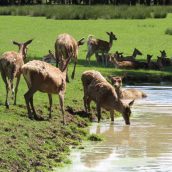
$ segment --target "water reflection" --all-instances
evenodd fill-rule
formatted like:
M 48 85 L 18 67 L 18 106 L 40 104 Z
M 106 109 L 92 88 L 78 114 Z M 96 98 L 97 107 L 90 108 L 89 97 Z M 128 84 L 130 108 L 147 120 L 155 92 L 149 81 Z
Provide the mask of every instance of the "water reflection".
M 61 172 L 65 171 L 76 172 L 102 172 L 127 171 L 161 172 L 159 171 L 167 172 L 172 171 L 172 166 L 171 168 L 172 160 L 172 93 L 172 87 L 168 87 L 168 89 L 163 89 L 159 87 L 137 87 L 143 90 L 148 94 L 148 98 L 142 100 L 136 101 L 133 111 L 131 122 L 131 126 L 124 126 L 122 118 L 116 119 L 114 124 L 103 122 L 100 124 L 94 123 L 90 128 L 90 133 L 95 133 L 104 135 L 105 140 L 101 142 L 96 142 L 90 143 L 86 145 L 84 150 L 78 150 L 80 151 L 73 150 L 71 157 L 73 163 L 69 166 L 59 170 Z

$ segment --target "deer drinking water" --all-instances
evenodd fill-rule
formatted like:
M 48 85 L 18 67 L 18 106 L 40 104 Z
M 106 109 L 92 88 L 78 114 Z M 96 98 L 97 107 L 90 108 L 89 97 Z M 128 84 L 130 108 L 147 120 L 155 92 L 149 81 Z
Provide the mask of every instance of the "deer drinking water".
M 5 104 L 6 108 L 10 108 L 9 107 L 8 95 L 11 88 L 12 92 L 12 98 L 14 98 L 14 105 L 16 105 L 16 99 L 17 95 L 18 87 L 20 80 L 21 73 L 21 69 L 24 63 L 24 61 L 26 57 L 27 51 L 27 47 L 32 41 L 33 40 L 29 40 L 23 43 L 19 43 L 15 41 L 13 41 L 13 44 L 18 46 L 19 47 L 19 51 L 18 52 L 12 51 L 5 52 L 1 57 L 0 60 L 0 69 L 1 75 L 6 87 L 6 99 Z M 15 89 L 14 90 L 13 83 L 14 78 L 17 78 Z
M 80 39 L 82 40 L 77 41 L 70 35 L 65 33 L 64 34 L 60 34 L 57 39 L 55 43 L 55 48 L 56 64 L 57 68 L 59 64 L 59 59 L 63 59 L 61 58 L 67 59 L 69 55 L 70 59 L 73 59 L 74 61 L 74 66 L 71 78 L 74 79 L 75 73 L 76 63 L 77 65 L 78 52 L 79 46 L 83 45 L 84 43 L 84 38 Z M 67 73 L 67 78 L 66 76 L 68 83 L 69 81 L 68 75 Z
M 98 118 L 98 122 L 100 122 L 101 116 L 101 108 L 103 108 L 110 112 L 111 117 L 111 121 L 114 121 L 114 110 L 118 111 L 123 114 L 122 115 L 124 119 L 126 124 L 129 125 L 130 123 L 130 117 L 131 111 L 130 107 L 133 105 L 134 101 L 134 100 L 127 104 L 121 101 L 118 97 L 115 90 L 112 86 L 112 85 L 108 83 L 104 77 L 98 72 L 96 71 L 92 71 L 93 78 L 92 76 L 91 78 L 91 72 L 89 71 L 85 71 L 82 75 L 82 77 L 81 78 L 84 89 L 84 103 L 86 111 L 86 112 L 90 110 L 90 105 L 91 101 L 94 101 L 96 104 L 97 114 Z M 91 81 L 90 84 L 88 84 L 89 82 L 87 81 Z M 88 77 L 89 79 L 86 78 Z
M 105 32 L 108 34 L 109 38 L 109 42 L 99 39 L 92 37 L 94 36 L 90 36 L 89 35 L 87 44 L 88 46 L 88 50 L 87 52 L 86 59 L 90 65 L 90 59 L 93 54 L 95 54 L 96 57 L 98 57 L 98 53 L 101 53 L 102 55 L 102 59 L 101 61 L 105 63 L 103 64 L 107 66 L 107 60 L 105 58 L 105 54 L 107 54 L 110 50 L 113 44 L 113 41 L 118 39 L 114 36 L 116 35 L 112 33 L 114 32 Z
M 49 111 L 49 118 L 51 118 L 52 100 L 52 94 L 58 94 L 60 103 L 61 110 L 63 117 L 63 122 L 65 125 L 64 108 L 64 96 L 66 88 L 66 75 L 68 63 L 70 62 L 70 57 L 66 60 L 62 59 L 60 61 L 62 60 L 61 64 L 61 69 L 57 68 L 52 65 L 42 61 L 36 60 L 31 61 L 22 66 L 22 71 L 23 75 L 28 86 L 28 90 L 24 95 L 28 112 L 28 117 L 32 119 L 33 117 L 36 119 L 40 119 L 40 118 L 36 113 L 33 103 L 33 98 L 34 94 L 38 91 L 45 93 L 47 93 L 49 98 L 49 106 L 50 104 Z

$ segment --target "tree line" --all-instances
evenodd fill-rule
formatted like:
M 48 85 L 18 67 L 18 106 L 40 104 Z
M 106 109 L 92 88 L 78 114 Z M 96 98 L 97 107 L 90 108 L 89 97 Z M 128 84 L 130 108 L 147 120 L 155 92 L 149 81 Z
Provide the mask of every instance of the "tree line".
M 138 2 L 138 4 L 153 5 L 168 5 L 172 4 L 172 0 L 0 0 L 0 4 L 1 6 L 10 5 L 26 5 L 43 4 L 66 4 L 71 5 L 69 4 L 78 5 L 87 5 L 104 4 L 123 5 L 136 5 Z

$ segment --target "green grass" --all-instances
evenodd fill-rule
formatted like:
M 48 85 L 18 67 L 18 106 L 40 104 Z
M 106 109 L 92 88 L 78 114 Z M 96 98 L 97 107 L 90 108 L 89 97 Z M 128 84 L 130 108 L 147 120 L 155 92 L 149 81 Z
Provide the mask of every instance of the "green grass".
M 0 53 L 11 50 L 17 50 L 16 46 L 12 45 L 11 40 L 15 40 L 20 42 L 25 41 L 31 38 L 35 38 L 33 42 L 30 46 L 28 52 L 29 59 L 39 59 L 48 52 L 49 49 L 54 49 L 54 43 L 58 34 L 66 32 L 72 35 L 78 40 L 83 37 L 87 38 L 88 34 L 92 34 L 99 38 L 109 40 L 105 32 L 108 31 L 112 31 L 117 35 L 118 39 L 113 45 L 111 52 L 117 51 L 122 51 L 127 55 L 131 54 L 135 47 L 142 51 L 144 55 L 138 58 L 140 60 L 146 60 L 146 54 L 153 54 L 154 58 L 160 54 L 158 50 L 166 49 L 168 57 L 172 55 L 172 51 L 171 47 L 172 37 L 164 33 L 167 27 L 171 28 L 172 26 L 171 21 L 172 15 L 168 15 L 168 17 L 164 19 L 129 20 L 82 20 L 78 21 L 74 20 L 48 20 L 42 17 L 32 18 L 33 17 L 5 16 L 0 16 Z M 77 145 L 88 134 L 82 129 L 88 122 L 87 118 L 81 118 L 77 115 L 72 116 L 66 112 L 68 121 L 68 126 L 63 127 L 61 123 L 62 117 L 59 108 L 59 103 L 57 94 L 53 96 L 53 119 L 50 121 L 44 121 L 40 122 L 34 121 L 30 121 L 27 117 L 25 103 L 23 96 L 27 89 L 25 82 L 22 77 L 19 87 L 17 102 L 18 106 L 11 105 L 9 111 L 3 106 L 5 99 L 5 86 L 0 78 L 0 141 L 0 155 L 1 153 L 0 161 L 1 167 L 5 172 L 5 169 L 9 171 L 16 171 L 17 167 L 21 171 L 28 169 L 28 171 L 49 171 L 60 162 L 69 163 L 65 156 L 69 153 L 69 144 Z M 70 106 L 74 111 L 78 111 L 82 116 L 83 104 L 83 95 L 82 86 L 80 78 L 83 71 L 90 69 L 95 69 L 103 73 L 105 76 L 110 75 L 121 74 L 127 71 L 128 74 L 137 78 L 148 75 L 151 81 L 155 78 L 170 76 L 172 79 L 171 67 L 163 70 L 165 71 L 158 71 L 140 70 L 136 71 L 132 70 L 117 70 L 112 67 L 106 68 L 96 65 L 94 55 L 91 59 L 91 66 L 88 66 L 85 62 L 86 51 L 87 49 L 86 44 L 80 48 L 78 65 L 76 71 L 76 78 L 67 85 L 67 89 L 65 97 L 65 107 Z M 47 95 L 42 93 L 35 93 L 34 101 L 37 111 L 45 117 L 48 117 L 47 105 L 48 101 Z M 71 75 L 72 66 L 74 65 L 70 65 L 69 72 Z
M 172 6 L 165 7 L 163 6 L 144 6 L 140 5 L 134 6 L 129 6 L 121 5 L 123 6 L 103 5 L 88 6 L 78 5 L 38 5 L 34 6 L 18 6 L 0 7 L 0 15 L 9 15 L 30 16 L 43 16 L 47 18 L 56 19 L 81 19 L 85 20 L 90 19 L 135 19 L 156 18 L 165 18 L 167 15 L 167 13 L 172 12 Z

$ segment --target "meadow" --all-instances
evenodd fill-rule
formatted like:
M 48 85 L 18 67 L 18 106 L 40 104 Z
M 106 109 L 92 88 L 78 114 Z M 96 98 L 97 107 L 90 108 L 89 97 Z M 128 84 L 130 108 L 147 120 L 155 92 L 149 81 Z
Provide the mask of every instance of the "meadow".
M 120 51 L 129 56 L 135 47 L 144 53 L 137 59 L 141 60 L 145 60 L 147 54 L 153 54 L 155 59 L 160 54 L 159 50 L 165 49 L 169 57 L 172 56 L 172 51 L 171 46 L 172 40 L 172 36 L 165 33 L 167 28 L 172 28 L 171 22 L 172 16 L 170 13 L 167 18 L 161 19 L 153 19 L 151 18 L 143 20 L 136 19 L 132 20 L 125 20 L 121 19 L 115 20 L 106 20 L 102 19 L 96 20 L 57 20 L 47 19 L 43 17 L 15 16 L 0 16 L 0 54 L 6 51 L 13 50 L 17 51 L 17 47 L 11 43 L 11 39 L 20 42 L 33 38 L 34 40 L 29 47 L 27 60 L 40 59 L 47 54 L 49 49 L 54 50 L 54 44 L 58 34 L 66 32 L 72 35 L 78 40 L 83 37 L 87 38 L 90 33 L 101 39 L 108 40 L 108 36 L 106 35 L 106 31 L 113 31 L 116 35 L 118 39 L 113 45 L 111 52 Z M 4 107 L 5 95 L 5 86 L 0 78 L 0 141 L 0 152 L 1 156 L 0 161 L 3 170 L 23 171 L 27 169 L 31 171 L 35 170 L 48 171 L 61 162 L 68 163 L 65 157 L 69 152 L 69 144 L 77 144 L 88 134 L 81 128 L 88 125 L 88 118 L 82 118 L 77 115 L 72 116 L 66 112 L 69 126 L 63 126 L 61 122 L 62 118 L 59 108 L 58 96 L 53 95 L 53 119 L 50 121 L 44 121 L 40 122 L 34 121 L 30 121 L 27 117 L 25 102 L 23 96 L 27 89 L 24 79 L 22 77 L 19 87 L 17 102 L 17 106 L 11 105 L 9 111 Z M 78 64 L 76 70 L 76 78 L 68 84 L 65 99 L 65 109 L 68 105 L 75 111 L 80 111 L 79 115 L 83 116 L 83 95 L 82 86 L 80 78 L 83 71 L 90 69 L 95 69 L 102 72 L 104 76 L 127 73 L 138 77 L 148 75 L 151 81 L 158 76 L 168 76 L 172 78 L 172 68 L 167 68 L 162 71 L 136 70 L 116 70 L 113 66 L 106 68 L 102 66 L 98 66 L 95 61 L 95 57 L 92 55 L 90 67 L 85 61 L 87 49 L 86 43 L 80 49 L 78 59 Z M 47 104 L 48 100 L 47 94 L 37 93 L 34 98 L 34 102 L 39 113 L 48 118 Z M 70 64 L 69 71 L 70 75 L 74 64 Z

